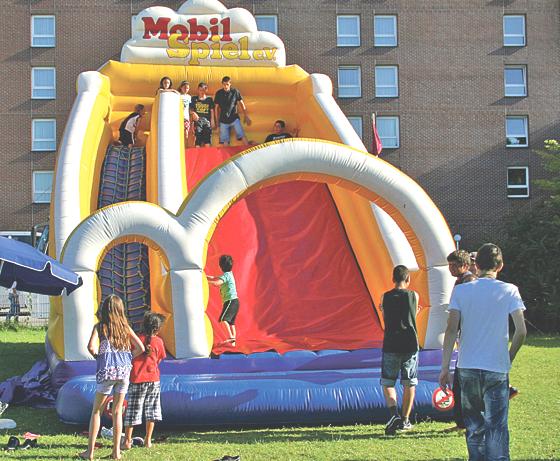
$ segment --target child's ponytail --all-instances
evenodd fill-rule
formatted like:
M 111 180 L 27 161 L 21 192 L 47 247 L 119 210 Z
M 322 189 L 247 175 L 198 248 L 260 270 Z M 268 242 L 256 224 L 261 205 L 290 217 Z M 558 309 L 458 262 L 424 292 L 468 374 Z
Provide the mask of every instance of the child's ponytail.
M 152 350 L 151 345 L 151 340 L 153 335 L 157 333 L 160 328 L 165 318 L 162 315 L 150 312 L 146 312 L 144 316 L 143 327 L 144 333 L 146 337 L 145 342 L 145 354 L 150 355 Z

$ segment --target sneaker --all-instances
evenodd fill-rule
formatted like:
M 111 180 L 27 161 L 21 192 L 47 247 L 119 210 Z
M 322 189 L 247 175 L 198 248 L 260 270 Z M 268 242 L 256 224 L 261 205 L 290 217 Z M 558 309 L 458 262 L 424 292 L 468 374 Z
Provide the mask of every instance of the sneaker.
M 385 427 L 385 435 L 393 435 L 395 434 L 397 429 L 399 429 L 402 425 L 402 418 L 398 415 L 393 415 L 387 423 Z
M 409 419 L 407 422 L 403 421 L 400 428 L 403 431 L 408 431 L 412 429 L 413 427 Z
M 510 386 L 509 389 L 509 398 L 510 400 L 519 395 L 519 391 L 516 387 Z

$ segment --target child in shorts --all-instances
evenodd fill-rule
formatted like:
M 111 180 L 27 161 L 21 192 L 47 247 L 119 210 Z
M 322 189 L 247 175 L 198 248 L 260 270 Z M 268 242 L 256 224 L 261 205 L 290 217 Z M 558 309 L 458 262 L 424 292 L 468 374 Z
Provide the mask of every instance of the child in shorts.
M 96 359 L 96 393 L 90 420 L 88 446 L 87 450 L 78 454 L 78 458 L 93 460 L 96 438 L 100 428 L 101 412 L 106 405 L 110 395 L 113 395 L 112 415 L 113 425 L 113 442 L 112 459 L 121 459 L 120 448 L 120 442 L 122 430 L 122 413 L 124 398 L 128 390 L 132 356 L 144 353 L 144 345 L 133 331 L 128 323 L 123 302 L 117 295 L 110 295 L 103 302 L 98 312 L 99 322 L 93 328 L 88 345 L 88 350 Z
M 143 445 L 149 449 L 152 445 L 152 436 L 156 421 L 162 421 L 160 393 L 160 379 L 159 364 L 166 356 L 164 343 L 157 335 L 164 320 L 163 316 L 157 313 L 147 312 L 144 317 L 143 326 L 143 333 L 139 337 L 145 347 L 145 352 L 133 359 L 130 380 L 128 405 L 124 420 L 125 430 L 125 438 L 123 449 L 130 449 L 132 445 L 132 437 L 134 426 L 142 423 L 142 415 L 144 414 L 146 425 L 146 433 Z
M 219 287 L 223 305 L 222 312 L 219 319 L 220 323 L 224 324 L 227 333 L 229 337 L 225 342 L 235 346 L 236 344 L 236 331 L 235 322 L 239 307 L 239 302 L 237 294 L 235 280 L 232 272 L 233 260 L 230 255 L 221 255 L 219 261 L 219 265 L 223 272 L 221 276 L 207 276 L 208 282 L 213 285 Z

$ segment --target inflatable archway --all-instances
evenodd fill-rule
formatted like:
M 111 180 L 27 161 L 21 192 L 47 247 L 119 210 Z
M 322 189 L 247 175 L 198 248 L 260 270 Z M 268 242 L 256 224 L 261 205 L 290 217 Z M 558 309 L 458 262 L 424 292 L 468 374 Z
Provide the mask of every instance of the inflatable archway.
M 163 209 L 151 204 L 130 202 L 114 205 L 97 212 L 78 226 L 68 239 L 62 253 L 62 261 L 83 277 L 84 287 L 69 297 L 64 308 L 65 317 L 74 319 L 74 325 L 65 331 L 67 360 L 88 359 L 87 336 L 93 326 L 93 313 L 96 308 L 96 286 L 95 273 L 98 269 L 100 254 L 113 241 L 142 237 L 156 244 L 166 257 L 168 273 L 171 279 L 172 294 L 168 304 L 173 306 L 170 333 L 165 344 L 176 358 L 200 357 L 209 355 L 212 339 L 205 336 L 207 330 L 203 313 L 205 309 L 203 273 L 208 245 L 217 222 L 234 202 L 254 191 L 272 184 L 296 180 L 305 180 L 339 185 L 381 206 L 409 235 L 423 274 L 418 278 L 417 285 L 425 295 L 423 309 L 435 311 L 442 306 L 441 294 L 445 289 L 440 267 L 445 265 L 447 252 L 446 241 L 439 237 L 438 231 L 442 225 L 439 212 L 418 185 L 381 160 L 366 153 L 338 144 L 315 140 L 300 139 L 280 141 L 250 149 L 233 158 L 211 173 L 192 193 L 181 208 L 177 220 Z M 438 338 L 429 335 L 442 330 L 441 317 L 423 314 L 426 324 L 420 326 L 422 344 L 438 344 Z M 435 309 L 431 309 L 435 297 Z
M 170 356 L 162 365 L 162 399 L 168 424 L 205 424 L 212 421 L 258 423 L 280 415 L 283 422 L 358 421 L 385 417 L 371 410 L 382 405 L 382 393 L 370 380 L 379 373 L 383 320 L 377 305 L 382 293 L 391 288 L 391 270 L 398 263 L 412 269 L 412 288 L 419 292 L 421 308 L 417 321 L 422 347 L 418 411 L 431 416 L 429 405 L 445 323 L 445 308 L 453 283 L 444 257 L 455 247 L 444 219 L 421 187 L 393 166 L 369 154 L 332 96 L 333 88 L 328 76 L 307 73 L 297 65 L 286 65 L 284 43 L 275 35 L 257 30 L 255 18 L 243 8 L 229 9 L 217 0 L 187 0 L 176 12 L 166 7 L 148 7 L 135 17 L 131 39 L 122 47 L 121 62 L 110 61 L 95 72 L 85 72 L 78 77 L 77 95 L 58 153 L 51 217 L 50 252 L 81 274 L 85 285 L 66 299 L 52 301 L 47 342 L 54 382 L 60 387 L 58 413 L 67 422 L 87 421 L 95 363 L 86 351 L 86 344 L 101 297 L 113 291 L 124 298 L 131 323 L 137 328 L 146 309 L 163 313 L 168 317 L 162 336 Z M 290 129 L 298 127 L 301 138 L 252 147 L 234 142 L 232 147 L 194 149 L 192 137 L 184 145 L 182 104 L 178 93 L 155 91 L 163 75 L 175 81 L 206 82 L 214 95 L 226 74 L 241 92 L 254 122 L 245 128 L 249 140 L 263 141 L 277 118 L 285 121 Z M 221 302 L 215 291 L 209 292 L 204 273 L 215 273 L 219 253 L 232 253 L 242 308 L 238 323 L 239 339 L 236 349 L 220 346 L 224 334 L 217 322 Z M 116 145 L 120 123 L 140 102 L 148 111 L 133 149 Z M 294 391 L 290 400 L 282 397 L 284 387 Z M 295 408 L 308 408 L 307 415 L 300 415 Z M 217 404 L 211 408 L 204 404 L 209 398 Z M 269 374 L 284 373 L 281 380 Z

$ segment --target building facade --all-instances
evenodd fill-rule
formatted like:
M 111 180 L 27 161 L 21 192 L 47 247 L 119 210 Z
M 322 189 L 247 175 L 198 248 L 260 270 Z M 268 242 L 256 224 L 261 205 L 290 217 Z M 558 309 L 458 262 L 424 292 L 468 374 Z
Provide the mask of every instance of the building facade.
M 560 2 L 552 0 L 366 0 L 224 0 L 227 7 L 244 7 L 256 15 L 259 28 L 275 32 L 285 41 L 288 64 L 298 64 L 308 72 L 323 73 L 332 79 L 336 99 L 368 147 L 372 142 L 371 114 L 376 114 L 377 127 L 384 146 L 381 157 L 410 175 L 428 192 L 449 223 L 452 232 L 462 235 L 464 246 L 471 247 L 486 240 L 496 240 L 506 217 L 533 207 L 543 197 L 532 181 L 545 175 L 535 149 L 542 148 L 544 139 L 560 138 Z M 76 79 L 80 72 L 97 69 L 110 58 L 118 61 L 121 47 L 130 36 L 131 18 L 145 8 L 159 4 L 176 10 L 182 1 L 104 0 L 12 0 L 5 2 L 0 67 L 3 84 L 0 131 L 2 164 L 0 190 L 3 195 L 0 232 L 27 231 L 34 225 L 47 221 L 55 157 L 75 96 Z

